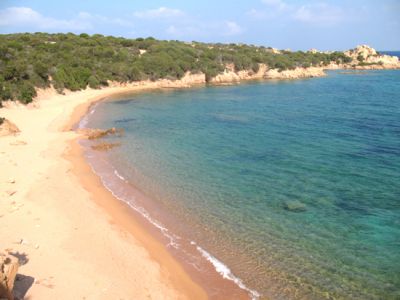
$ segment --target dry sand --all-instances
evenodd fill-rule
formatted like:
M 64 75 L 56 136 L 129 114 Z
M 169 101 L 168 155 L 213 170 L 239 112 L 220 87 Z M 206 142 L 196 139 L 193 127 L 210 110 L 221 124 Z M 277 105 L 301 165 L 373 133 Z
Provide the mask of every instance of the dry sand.
M 123 87 L 117 86 L 99 90 L 89 90 L 59 95 L 50 90 L 39 94 L 39 100 L 30 106 L 14 105 L 0 109 L 0 115 L 14 122 L 22 132 L 17 135 L 0 137 L 0 251 L 5 249 L 18 253 L 25 264 L 20 267 L 16 288 L 16 296 L 27 299 L 206 299 L 207 295 L 184 271 L 178 262 L 173 259 L 164 246 L 147 233 L 130 215 L 128 209 L 105 189 L 86 163 L 77 142 L 78 134 L 69 130 L 72 123 L 78 120 L 92 102 L 116 93 L 163 86 L 165 83 Z

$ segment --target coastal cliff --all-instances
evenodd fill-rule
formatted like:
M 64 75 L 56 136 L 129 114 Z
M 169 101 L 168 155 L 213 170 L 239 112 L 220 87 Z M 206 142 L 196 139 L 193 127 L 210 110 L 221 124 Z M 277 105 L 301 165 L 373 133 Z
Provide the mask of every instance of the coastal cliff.
M 0 35 L 0 43 L 3 47 L 0 56 L 0 105 L 6 105 L 8 100 L 17 101 L 26 104 L 37 98 L 41 98 L 42 91 L 49 90 L 62 94 L 88 89 L 103 89 L 108 86 L 142 86 L 146 88 L 158 88 L 187 87 L 200 84 L 228 84 L 249 80 L 260 79 L 287 80 L 325 76 L 324 70 L 337 69 L 400 69 L 399 58 L 380 54 L 371 47 L 363 45 L 347 51 L 328 51 L 322 52 L 315 49 L 304 51 L 279 50 L 269 47 L 240 44 L 203 43 L 193 42 L 165 41 L 148 38 L 127 39 L 108 36 L 80 34 L 47 34 L 43 33 L 31 34 L 20 34 Z
M 297 67 L 293 69 L 289 69 L 283 70 L 275 68 L 269 68 L 269 66 L 265 64 L 259 64 L 259 68 L 257 72 L 250 70 L 235 71 L 235 66 L 232 64 L 228 64 L 223 72 L 217 75 L 210 80 L 210 83 L 217 84 L 225 84 L 236 83 L 241 81 L 261 79 L 284 80 L 309 78 L 325 76 L 326 75 L 325 70 L 352 69 L 382 69 L 400 69 L 400 61 L 398 57 L 394 56 L 380 54 L 372 47 L 365 45 L 361 45 L 342 53 L 351 59 L 349 63 L 336 62 L 332 62 L 327 65 L 304 67 Z M 197 83 L 205 83 L 205 78 L 202 80 L 203 75 L 197 74 Z M 314 54 L 319 53 L 323 53 L 315 49 L 309 51 Z M 190 84 L 190 77 L 185 80 L 185 82 Z M 282 52 L 278 51 L 274 54 L 281 54 Z

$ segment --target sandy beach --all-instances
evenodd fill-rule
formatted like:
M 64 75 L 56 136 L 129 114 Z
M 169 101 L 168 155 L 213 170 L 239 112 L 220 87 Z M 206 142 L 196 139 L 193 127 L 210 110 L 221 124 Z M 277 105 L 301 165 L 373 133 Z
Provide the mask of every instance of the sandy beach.
M 143 85 L 109 87 L 101 90 L 88 90 L 61 95 L 49 90 L 39 93 L 38 99 L 30 106 L 14 105 L 0 109 L 1 116 L 11 120 L 21 131 L 18 135 L 0 137 L 0 228 L 1 250 L 6 250 L 19 256 L 21 264 L 15 285 L 15 296 L 26 299 L 206 299 L 206 292 L 191 279 L 167 251 L 163 245 L 156 240 L 132 218 L 128 209 L 107 191 L 86 163 L 77 142 L 79 135 L 70 129 L 86 112 L 90 104 L 105 97 L 119 93 L 166 86 L 174 87 L 167 81 Z

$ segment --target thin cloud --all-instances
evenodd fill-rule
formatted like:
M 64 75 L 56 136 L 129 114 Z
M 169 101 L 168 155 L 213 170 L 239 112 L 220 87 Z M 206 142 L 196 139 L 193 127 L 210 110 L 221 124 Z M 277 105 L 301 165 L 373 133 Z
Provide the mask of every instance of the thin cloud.
M 224 37 L 239 35 L 245 31 L 240 25 L 233 21 L 223 21 L 219 22 L 195 22 L 187 23 L 175 24 L 168 26 L 165 32 L 172 37 L 177 38 L 194 37 L 198 38 L 210 36 L 210 32 L 213 32 L 215 36 Z
M 343 16 L 343 12 L 340 8 L 333 6 L 328 5 L 324 3 L 318 3 L 320 4 L 308 5 L 304 5 L 298 8 L 293 15 L 293 18 L 298 21 L 306 23 L 333 24 L 341 20 Z
M 80 19 L 72 19 L 68 20 L 51 18 L 52 17 L 46 17 L 34 10 L 28 7 L 9 7 L 0 11 L 0 26 L 14 26 L 27 25 L 35 27 L 39 29 L 45 29 L 68 30 L 80 30 L 89 29 L 93 26 L 88 22 L 84 20 Z
M 91 14 L 87 12 L 81 12 L 78 14 L 78 18 L 83 20 L 87 20 L 93 23 L 99 23 L 112 24 L 124 27 L 129 27 L 133 26 L 133 22 L 124 19 L 118 18 L 112 18 L 97 14 Z
M 225 34 L 230 36 L 235 35 L 241 34 L 244 31 L 241 26 L 239 26 L 236 22 L 230 21 L 226 21 L 225 24 L 226 30 Z
M 133 22 L 119 18 L 112 18 L 96 14 L 91 14 L 87 12 L 79 12 L 74 18 L 68 19 L 58 19 L 45 16 L 29 7 L 10 7 L 0 11 L 0 26 L 30 26 L 33 30 L 37 29 L 42 30 L 67 30 L 76 31 L 91 30 L 98 24 L 110 24 L 125 27 L 133 27 Z
M 143 11 L 134 12 L 134 16 L 140 18 L 146 19 L 167 18 L 180 17 L 185 15 L 186 14 L 182 11 L 178 9 L 169 8 L 165 7 L 160 7 L 156 9 L 151 9 Z
M 263 3 L 269 6 L 277 9 L 282 10 L 286 9 L 290 7 L 291 6 L 282 0 L 262 0 Z
M 290 21 L 290 20 L 303 23 L 310 23 L 322 25 L 330 25 L 338 22 L 342 20 L 344 16 L 344 12 L 342 8 L 321 2 L 303 5 L 298 5 L 290 4 L 282 0 L 263 0 L 261 1 L 267 8 L 257 9 L 252 9 L 247 12 L 247 16 L 248 16 L 254 19 L 280 19 Z

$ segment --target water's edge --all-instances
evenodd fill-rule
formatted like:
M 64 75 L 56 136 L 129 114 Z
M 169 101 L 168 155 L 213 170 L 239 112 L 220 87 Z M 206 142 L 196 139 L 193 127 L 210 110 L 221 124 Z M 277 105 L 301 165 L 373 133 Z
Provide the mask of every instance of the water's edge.
M 245 283 L 231 271 L 229 267 L 194 241 L 192 240 L 186 240 L 170 231 L 162 222 L 153 217 L 150 211 L 136 202 L 136 197 L 143 198 L 148 197 L 135 187 L 133 183 L 128 182 L 111 164 L 107 159 L 107 155 L 104 155 L 95 150 L 91 149 L 91 143 L 81 138 L 78 142 L 83 149 L 85 159 L 95 175 L 99 177 L 105 189 L 109 191 L 117 200 L 121 201 L 127 205 L 137 214 L 138 218 L 142 219 L 140 223 L 147 229 L 152 236 L 161 241 L 169 252 L 180 262 L 191 277 L 207 291 L 211 299 L 223 297 L 233 297 L 236 299 L 250 299 L 255 300 L 263 296 L 257 291 L 245 285 Z M 74 127 L 75 130 L 87 128 L 90 116 L 94 114 L 97 106 L 103 102 L 112 100 L 118 101 L 118 95 L 111 97 L 105 97 L 90 105 L 86 113 Z M 129 184 L 130 194 L 125 194 L 123 186 L 127 187 Z M 210 288 L 209 285 L 213 280 L 214 285 Z M 216 273 L 210 277 L 210 272 Z M 116 185 L 120 187 L 115 189 Z M 151 226 L 154 230 L 148 227 Z

